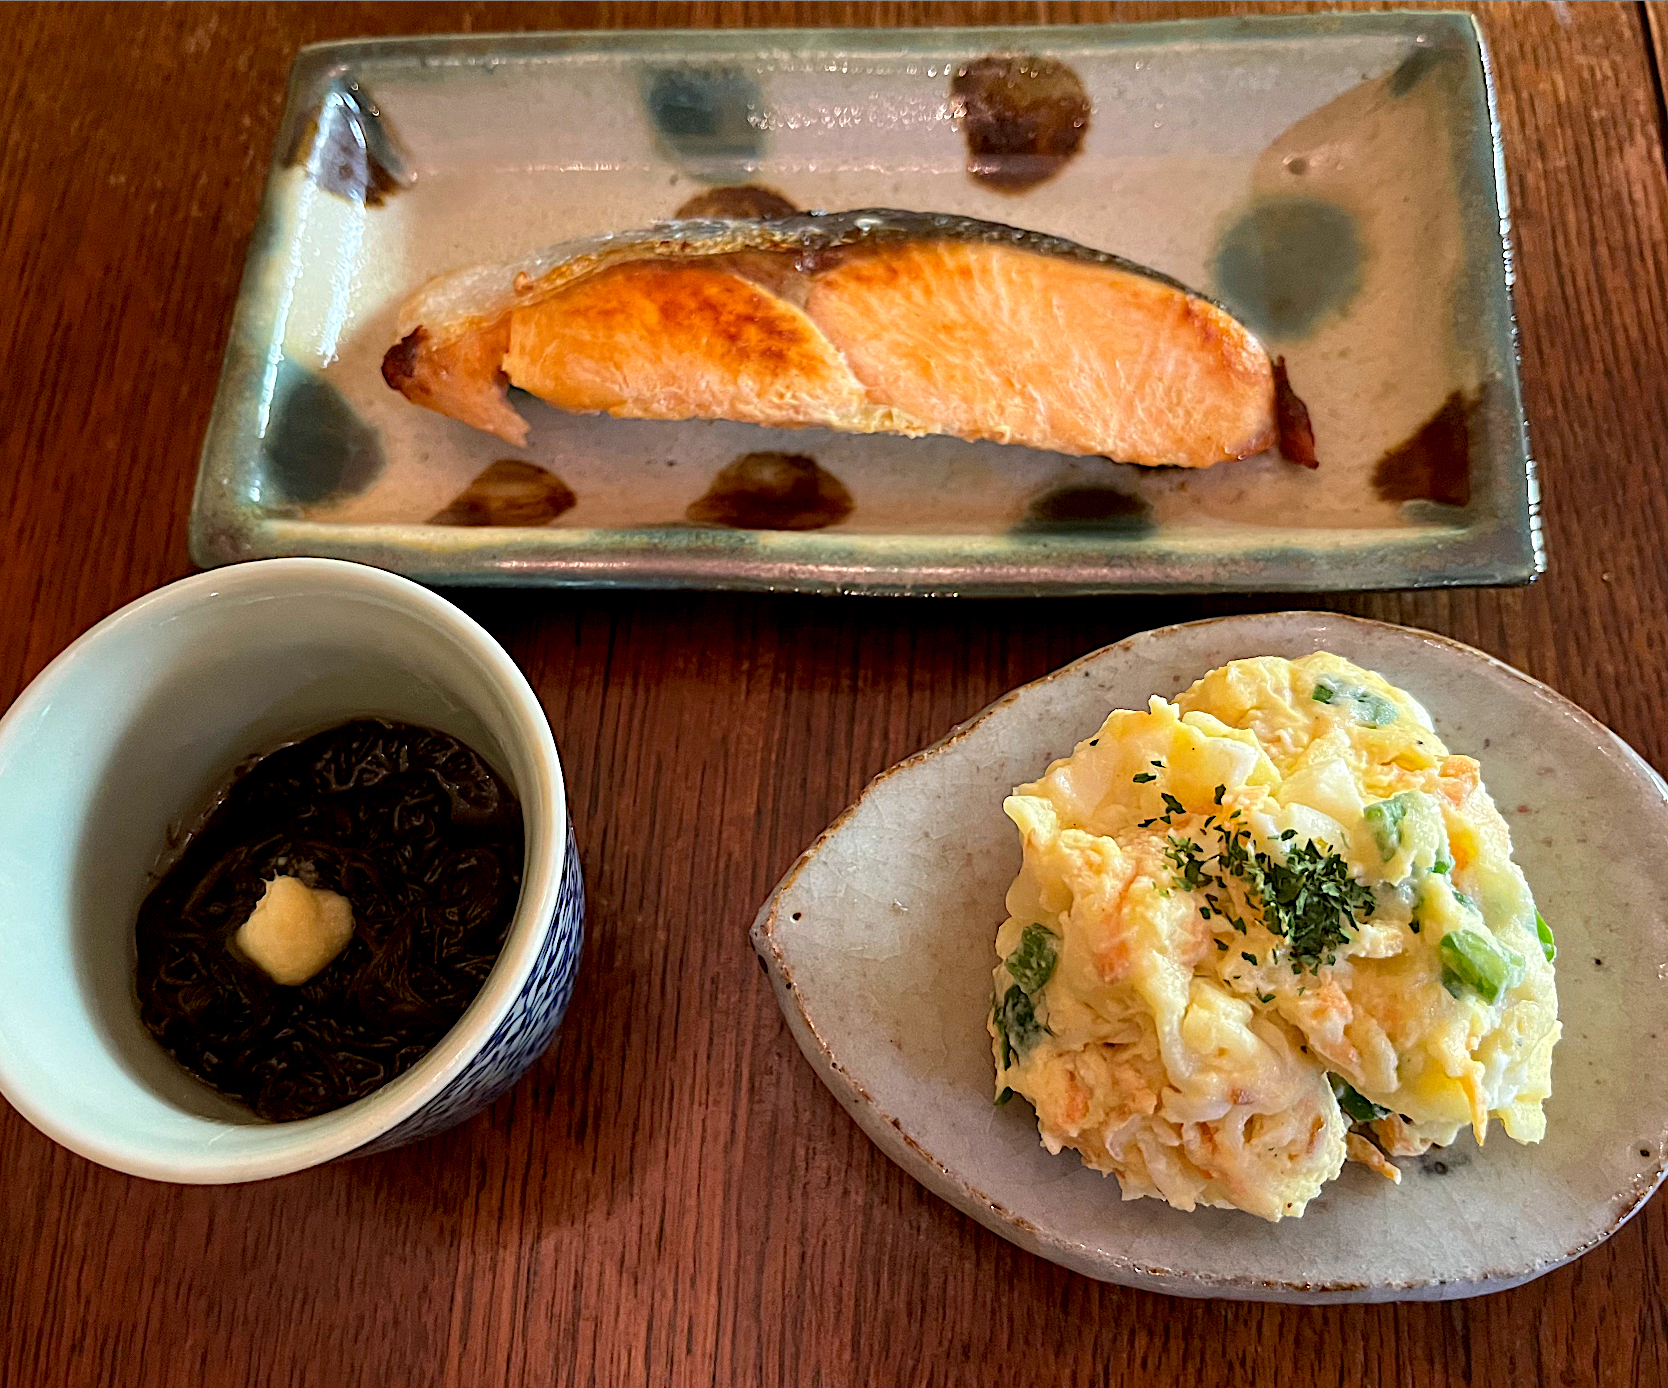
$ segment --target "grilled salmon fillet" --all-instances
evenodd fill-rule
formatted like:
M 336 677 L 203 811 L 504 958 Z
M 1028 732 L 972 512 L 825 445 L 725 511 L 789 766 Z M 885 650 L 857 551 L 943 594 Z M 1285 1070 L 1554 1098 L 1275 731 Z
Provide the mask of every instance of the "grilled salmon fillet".
M 1274 374 L 1266 350 L 1227 310 L 1158 273 L 1060 239 L 963 218 L 875 210 L 759 221 L 684 221 L 555 248 L 518 265 L 476 268 L 433 282 L 404 306 L 398 341 L 383 360 L 384 379 L 414 402 L 521 445 L 528 429 L 504 393 L 513 384 L 562 409 L 648 419 L 722 418 L 771 425 L 982 439 L 1150 465 L 1205 466 L 1262 452 L 1275 442 Z

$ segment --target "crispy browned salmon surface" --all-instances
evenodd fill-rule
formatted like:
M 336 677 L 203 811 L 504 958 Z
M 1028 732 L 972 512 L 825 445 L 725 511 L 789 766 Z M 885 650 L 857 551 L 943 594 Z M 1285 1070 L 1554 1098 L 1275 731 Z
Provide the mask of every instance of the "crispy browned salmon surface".
M 502 363 L 510 381 L 561 409 L 660 419 L 725 418 L 764 424 L 873 428 L 877 410 L 839 352 L 802 310 L 730 271 L 700 263 L 670 264 L 642 261 L 606 269 L 509 316 L 509 347 Z
M 521 444 L 527 427 L 505 400 L 505 385 L 519 386 L 561 409 L 649 419 L 724 418 L 777 426 L 821 426 L 856 432 L 939 433 L 1153 465 L 1204 466 L 1261 452 L 1275 440 L 1273 372 L 1263 346 L 1225 310 L 1162 276 L 1068 242 L 967 219 L 872 211 L 761 222 L 687 221 L 557 249 L 519 266 L 487 267 L 436 281 L 405 307 L 401 339 L 384 360 L 384 377 L 415 402 Z

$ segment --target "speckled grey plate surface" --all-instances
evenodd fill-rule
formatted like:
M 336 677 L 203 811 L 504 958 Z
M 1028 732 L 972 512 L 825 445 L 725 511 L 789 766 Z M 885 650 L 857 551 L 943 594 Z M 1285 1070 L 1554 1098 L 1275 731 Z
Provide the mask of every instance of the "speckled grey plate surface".
M 1541 563 L 1514 348 L 1503 179 L 1483 48 L 1470 16 L 1425 11 L 1052 28 L 561 34 L 375 40 L 309 47 L 298 57 L 203 454 L 192 519 L 193 555 L 206 565 L 281 553 L 360 559 L 431 581 L 711 587 L 956 594 L 1405 587 L 1528 580 Z M 523 450 L 408 403 L 379 376 L 400 302 L 430 276 L 468 263 L 502 261 L 554 242 L 661 221 L 707 186 L 763 182 L 807 209 L 896 207 L 964 214 L 1056 234 L 1148 264 L 1225 300 L 1283 357 L 1313 419 L 1321 465 L 1314 473 L 1269 454 L 1199 472 L 1148 468 L 993 444 L 571 415 L 518 399 L 532 427 Z M 990 53 L 1044 54 L 1077 74 L 1092 108 L 1081 151 L 1050 179 L 1019 195 L 974 180 L 949 88 L 958 67 Z M 730 461 L 756 451 L 810 456 L 851 494 L 849 515 L 811 531 L 734 529 L 690 522 L 691 509 Z M 510 527 L 433 523 L 488 465 L 512 457 L 537 493 Z
M 882 775 L 794 866 L 755 921 L 753 936 L 802 1051 L 848 1111 L 887 1154 L 937 1194 L 1019 1246 L 1094 1277 L 1184 1295 L 1291 1301 L 1365 1301 L 1465 1297 L 1526 1282 L 1597 1245 L 1635 1212 L 1663 1178 L 1668 1129 L 1668 788 L 1624 743 L 1557 693 L 1481 653 L 1427 633 L 1330 614 L 1300 612 L 1228 618 L 1155 630 L 1103 649 L 1007 696 L 933 746 Z M 1325 648 L 1378 671 L 1422 700 L 1451 750 L 1474 755 L 1513 833 L 1515 855 L 1558 937 L 1557 977 L 1564 1034 L 1555 1056 L 1546 1141 L 1521 1148 L 1497 1131 L 1483 1152 L 1469 1138 L 1404 1163 L 1399 1188 L 1353 1164 L 1297 1219 L 1271 1225 L 1237 1211 L 1177 1212 L 1151 1199 L 1122 1203 L 1116 1182 L 1043 1150 L 1027 1103 L 993 1109 L 990 1045 L 985 1029 L 995 933 L 1020 855 L 1016 832 L 1000 811 L 1003 796 L 1092 733 L 1112 707 L 1142 707 L 1150 693 L 1172 695 L 1226 660 L 1264 654 L 1295 657 Z

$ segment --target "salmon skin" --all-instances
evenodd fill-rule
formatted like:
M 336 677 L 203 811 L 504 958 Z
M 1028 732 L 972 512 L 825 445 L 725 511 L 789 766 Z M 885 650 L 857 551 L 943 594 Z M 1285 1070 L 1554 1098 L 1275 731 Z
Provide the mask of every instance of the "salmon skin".
M 870 209 L 762 220 L 684 220 L 557 245 L 513 264 L 469 268 L 431 281 L 406 304 L 382 368 L 386 382 L 414 402 L 521 445 L 528 426 L 508 401 L 506 386 L 519 386 L 560 409 L 648 419 L 711 418 L 913 436 L 944 434 L 1150 465 L 1197 467 L 1250 456 L 1271 447 L 1276 437 L 1274 370 L 1260 341 L 1221 306 L 1159 272 L 1061 238 L 960 216 Z

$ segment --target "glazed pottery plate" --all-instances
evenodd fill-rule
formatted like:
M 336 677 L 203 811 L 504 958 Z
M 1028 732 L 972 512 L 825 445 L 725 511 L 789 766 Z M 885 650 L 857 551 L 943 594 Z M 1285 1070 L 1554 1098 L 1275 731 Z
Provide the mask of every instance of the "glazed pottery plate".
M 378 40 L 309 47 L 297 60 L 202 459 L 192 521 L 193 554 L 205 566 L 278 553 L 350 557 L 434 581 L 968 594 L 1402 587 L 1529 580 L 1542 565 L 1514 347 L 1503 179 L 1485 53 L 1470 16 L 1424 11 L 1051 28 L 559 34 Z M 409 403 L 380 376 L 401 301 L 436 273 L 672 217 L 690 197 L 736 183 L 765 185 L 804 210 L 888 207 L 962 214 L 1058 235 L 1144 263 L 1223 300 L 1282 358 L 1312 421 L 1320 467 L 1312 471 L 1271 453 L 1201 471 L 1151 468 L 988 443 L 565 414 L 517 394 L 532 431 L 524 449 Z M 1007 98 L 1041 100 L 1043 151 L 992 156 L 988 133 L 1034 128 Z
M 847 1110 L 887 1154 L 934 1192 L 1017 1245 L 1095 1278 L 1185 1295 L 1314 1302 L 1457 1298 L 1505 1288 L 1532 1279 L 1597 1245 L 1638 1209 L 1663 1178 L 1668 1127 L 1668 788 L 1628 746 L 1560 695 L 1484 654 L 1431 634 L 1330 614 L 1299 612 L 1229 618 L 1160 629 L 1105 648 L 1006 696 L 942 741 L 887 772 L 798 861 L 756 919 L 752 936 L 802 1051 Z M 1484 1151 L 1470 1137 L 1402 1163 L 1399 1187 L 1353 1163 L 1298 1218 L 1271 1224 L 1236 1210 L 1176 1211 L 1152 1199 L 1122 1202 L 1116 1181 L 1042 1149 L 1028 1103 L 995 1108 L 988 1014 L 996 929 L 1005 917 L 1004 894 L 1020 863 L 1019 836 L 1000 808 L 1005 795 L 1092 734 L 1112 708 L 1142 708 L 1153 692 L 1172 696 L 1224 661 L 1258 655 L 1299 656 L 1327 649 L 1378 672 L 1422 701 L 1451 750 L 1473 755 L 1512 832 L 1515 855 L 1558 938 L 1557 981 L 1564 1035 L 1555 1053 L 1546 1140 L 1520 1147 L 1497 1129 Z

